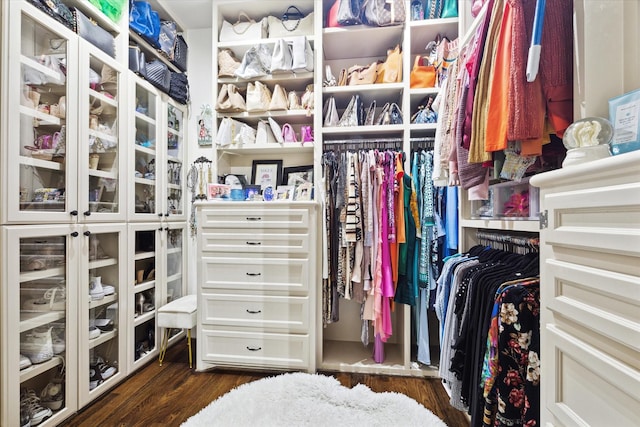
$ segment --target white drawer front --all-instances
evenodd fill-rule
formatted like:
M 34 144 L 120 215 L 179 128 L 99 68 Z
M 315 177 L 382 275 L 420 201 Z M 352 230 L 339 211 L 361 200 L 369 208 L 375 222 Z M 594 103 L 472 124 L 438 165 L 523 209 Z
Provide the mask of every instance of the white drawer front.
M 307 209 L 293 208 L 253 208 L 249 209 L 238 206 L 228 207 L 219 206 L 221 207 L 210 207 L 202 208 L 200 219 L 200 226 L 205 229 L 210 227 L 223 228 L 258 229 L 287 228 L 307 229 L 309 226 L 309 212 Z
M 201 260 L 201 265 L 203 269 L 203 281 L 200 285 L 205 293 L 209 289 L 229 289 L 259 291 L 279 291 L 307 293 L 309 289 L 308 259 L 255 258 L 214 257 L 204 255 Z
M 257 230 L 235 229 L 203 229 L 201 236 L 201 250 L 204 252 L 223 252 L 260 253 L 301 253 L 306 254 L 309 250 L 309 234 L 292 234 L 284 230 L 280 232 L 265 232 Z
M 203 360 L 216 364 L 287 368 L 307 368 L 309 361 L 309 335 L 296 335 L 267 333 L 228 331 L 220 330 L 202 329 L 203 336 L 198 338 L 203 340 Z
M 228 294 L 202 294 L 204 301 L 204 311 L 202 315 L 202 322 L 207 325 L 219 325 L 261 328 L 263 330 L 277 330 L 285 332 L 309 332 L 309 297 L 240 295 Z

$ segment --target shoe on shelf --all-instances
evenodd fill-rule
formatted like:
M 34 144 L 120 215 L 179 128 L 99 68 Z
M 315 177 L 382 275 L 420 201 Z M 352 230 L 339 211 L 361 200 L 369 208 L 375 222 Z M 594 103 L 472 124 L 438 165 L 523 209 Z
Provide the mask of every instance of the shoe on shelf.
M 89 328 L 89 340 L 94 339 L 100 336 L 101 334 L 101 330 L 96 327 L 95 325 L 91 325 Z
M 59 354 L 64 352 L 66 348 L 65 335 L 65 330 L 63 326 L 54 326 L 51 331 L 52 339 L 52 346 L 54 354 Z
M 104 318 L 99 318 L 95 319 L 95 326 L 102 332 L 108 332 L 113 330 L 114 328 L 114 322 L 112 319 Z
M 24 404 L 29 415 L 31 426 L 36 426 L 52 416 L 52 409 L 41 406 L 41 401 L 33 389 L 23 390 L 22 389 L 20 402 L 21 408 Z
M 114 366 L 107 364 L 102 357 L 98 357 L 96 360 L 91 362 L 90 367 L 90 382 L 89 389 L 92 390 L 115 374 L 117 370 Z
M 53 381 L 49 382 L 45 388 L 41 392 L 40 397 L 41 405 L 55 411 L 59 410 L 63 406 L 64 398 L 64 385 L 61 379 L 54 379 Z
M 45 362 L 53 357 L 53 346 L 51 332 L 51 327 L 45 327 L 43 328 L 37 328 L 27 332 L 21 340 L 20 347 L 20 353 L 28 357 L 33 364 Z
M 29 412 L 29 408 L 27 404 L 22 404 L 21 402 L 20 409 L 20 426 L 23 427 L 31 427 L 31 421 Z
M 24 302 L 22 307 L 23 311 L 39 312 L 46 311 L 64 311 L 66 308 L 66 288 L 63 286 L 56 286 L 46 290 L 42 298 L 29 299 Z
M 104 251 L 100 244 L 98 237 L 92 234 L 89 239 L 89 260 L 92 261 L 101 259 L 105 259 L 110 258 Z
M 103 291 L 105 296 L 107 296 L 115 294 L 115 287 L 111 285 L 103 284 L 102 285 Z
M 90 278 L 89 289 L 91 300 L 100 300 L 104 298 L 105 294 L 102 285 L 100 276 Z
M 20 365 L 20 370 L 25 369 L 32 365 L 32 363 L 30 359 L 29 358 L 22 354 L 20 354 L 20 360 L 19 367 Z

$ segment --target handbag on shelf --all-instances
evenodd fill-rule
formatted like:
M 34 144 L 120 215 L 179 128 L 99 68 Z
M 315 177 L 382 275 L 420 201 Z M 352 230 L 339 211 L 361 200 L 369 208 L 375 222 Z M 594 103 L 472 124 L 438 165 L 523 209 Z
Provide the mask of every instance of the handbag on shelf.
M 402 112 L 399 107 L 396 103 L 392 103 L 390 107 L 390 124 L 403 124 Z
M 219 42 L 226 42 L 267 38 L 267 34 L 268 30 L 266 17 L 257 22 L 251 18 L 244 12 L 239 12 L 237 21 L 233 24 L 225 20 L 223 20 L 219 37 Z
M 402 55 L 400 46 L 398 44 L 395 48 L 387 51 L 387 59 L 382 63 L 378 65 L 376 83 L 396 83 L 402 81 Z
M 292 64 L 292 70 L 294 73 L 311 72 L 314 70 L 314 55 L 309 40 L 303 36 L 297 36 L 290 39 L 291 44 Z
M 286 91 L 279 84 L 275 84 L 270 103 L 268 107 L 268 111 L 288 110 L 288 101 Z
M 278 143 L 283 143 L 284 139 L 282 134 L 282 130 L 280 126 L 273 118 L 269 117 L 268 118 L 268 122 L 271 130 Z
M 285 39 L 280 39 L 275 42 L 273 50 L 273 54 L 271 60 L 271 65 L 270 70 L 272 74 L 277 73 L 287 72 L 291 72 L 292 70 L 293 59 L 292 54 L 292 47 Z
M 338 12 L 340 5 L 340 0 L 335 0 L 335 1 L 328 11 L 326 20 L 325 25 L 326 28 L 332 28 L 339 27 L 340 25 L 337 20 Z
M 71 10 L 63 3 L 59 0 L 29 0 L 29 3 L 33 4 L 33 5 L 70 29 L 74 30 L 74 19 Z
M 168 93 L 171 98 L 184 105 L 188 103 L 190 98 L 189 89 L 188 79 L 186 74 L 174 72 L 170 72 L 170 88 Z
M 339 118 L 335 101 L 335 99 L 332 95 L 326 102 L 323 117 L 324 117 L 323 124 L 324 127 L 333 127 L 338 125 Z
M 442 6 L 441 18 L 451 18 L 458 17 L 458 0 L 442 0 L 443 5 Z
M 272 94 L 268 87 L 258 80 L 254 82 L 249 82 L 247 86 L 246 99 L 246 108 L 247 112 L 262 112 L 268 110 L 272 99 Z
M 376 82 L 377 70 L 377 62 L 373 61 L 370 65 L 366 66 L 355 65 L 349 68 L 347 72 L 348 76 L 347 81 L 349 85 L 357 85 L 372 84 Z
M 229 49 L 221 49 L 218 53 L 218 77 L 234 77 L 236 70 L 240 67 L 241 63 L 236 57 L 233 51 Z
M 74 19 L 74 31 L 81 37 L 112 57 L 115 58 L 115 39 L 111 34 L 89 18 L 76 8 L 71 8 Z
M 268 121 L 264 120 L 260 120 L 257 125 L 256 140 L 256 144 L 264 144 L 277 143 L 276 137 L 275 137 L 270 125 Z
M 245 79 L 248 79 L 267 76 L 270 72 L 273 53 L 271 47 L 265 44 L 260 44 L 257 46 L 252 47 L 243 54 L 242 62 L 235 72 L 235 76 Z
M 307 116 L 311 116 L 315 105 L 314 98 L 314 84 L 310 84 L 306 86 L 305 92 L 302 96 L 301 101 L 301 105 L 307 112 Z
M 411 7 L 410 17 L 412 21 L 422 20 L 425 18 L 424 14 L 424 10 L 423 1 L 421 0 L 412 0 L 411 2 L 410 9 Z
M 346 26 L 362 24 L 361 16 L 362 14 L 362 0 L 337 0 L 336 3 L 338 4 L 336 20 L 338 25 L 342 26 Z
M 256 143 L 256 129 L 252 128 L 252 127 L 245 123 L 240 122 L 239 129 L 234 136 L 233 141 L 232 139 L 232 144 L 239 146 L 252 145 Z
M 179 69 L 184 72 L 188 71 L 187 70 L 188 54 L 188 46 L 182 35 L 178 34 L 176 37 L 176 43 L 175 43 L 173 60 L 171 62 Z
M 403 24 L 406 18 L 406 12 L 404 2 L 404 0 L 365 0 L 363 11 L 364 22 L 368 25 L 375 26 L 382 26 L 399 25 Z
M 174 53 L 177 34 L 177 27 L 174 21 L 163 20 L 161 21 L 159 37 L 158 38 L 160 46 L 160 50 L 171 62 L 174 58 Z
M 383 107 L 380 113 L 376 119 L 375 121 L 375 125 L 386 125 L 391 124 L 390 111 L 389 112 L 391 103 L 387 102 Z
M 313 130 L 312 126 L 301 126 L 301 138 L 303 146 L 305 142 L 313 142 L 314 140 Z
M 440 19 L 442 14 L 443 6 L 443 0 L 426 0 L 426 6 L 425 19 Z
M 128 62 L 130 70 L 139 75 L 146 78 L 146 66 L 145 55 L 143 51 L 137 46 L 129 46 L 129 60 Z
M 152 9 L 151 5 L 145 1 L 133 1 L 130 3 L 129 16 L 129 27 L 135 32 L 144 38 L 155 47 L 159 48 L 158 40 L 160 29 L 160 20 L 158 12 Z
M 287 106 L 288 110 L 300 110 L 304 109 L 304 108 L 300 102 L 300 99 L 296 92 L 296 91 L 293 90 L 288 92 L 287 99 Z M 274 91 L 275 93 L 275 89 L 274 87 Z
M 417 54 L 410 76 L 410 88 L 431 88 L 436 86 L 436 68 L 432 65 L 428 64 L 428 58 Z
M 337 126 L 342 127 L 352 127 L 360 125 L 364 120 L 360 121 L 359 119 L 360 111 L 363 107 L 359 95 L 353 95 L 347 107 L 344 111 L 342 116 L 338 122 Z
M 432 105 L 435 99 L 435 95 L 429 95 L 422 100 L 421 100 L 418 106 L 418 110 L 412 115 L 410 123 L 414 124 L 432 124 L 437 123 L 437 113 L 432 109 Z
M 298 142 L 297 139 L 296 134 L 293 128 L 289 123 L 285 123 L 282 127 L 282 131 L 283 141 L 286 143 L 293 143 Z
M 170 87 L 170 83 L 171 77 L 169 69 L 165 63 L 158 59 L 155 59 L 150 62 L 146 63 L 146 78 L 150 83 L 164 92 L 168 94 Z
M 373 100 L 368 108 L 364 123 L 365 126 L 369 126 L 374 124 L 375 115 L 376 103 L 377 105 L 376 100 Z
M 305 16 L 297 7 L 292 5 L 288 7 L 284 14 L 280 18 L 271 15 L 267 17 L 268 25 L 268 37 L 272 38 L 309 35 L 313 34 L 314 18 L 314 11 Z
M 347 70 L 343 68 L 340 72 L 339 75 L 337 83 L 338 86 L 343 86 L 347 85 L 348 79 L 348 75 Z
M 237 133 L 238 134 L 243 123 L 237 120 L 233 119 L 229 117 L 224 117 L 221 121 L 217 132 L 215 141 L 216 145 L 223 147 L 228 146 L 232 144 L 236 138 Z
M 246 111 L 246 104 L 244 99 L 234 84 L 223 84 L 220 89 L 216 105 L 216 111 L 221 112 L 239 112 Z

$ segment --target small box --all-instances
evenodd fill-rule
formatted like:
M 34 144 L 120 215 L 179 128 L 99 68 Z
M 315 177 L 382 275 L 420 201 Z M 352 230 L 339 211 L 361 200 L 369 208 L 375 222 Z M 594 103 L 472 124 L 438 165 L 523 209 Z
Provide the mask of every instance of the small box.
M 488 200 L 476 201 L 471 201 L 471 219 L 512 219 L 537 220 L 539 216 L 539 189 L 529 185 L 529 176 L 520 181 L 508 181 L 495 184 L 490 186 Z

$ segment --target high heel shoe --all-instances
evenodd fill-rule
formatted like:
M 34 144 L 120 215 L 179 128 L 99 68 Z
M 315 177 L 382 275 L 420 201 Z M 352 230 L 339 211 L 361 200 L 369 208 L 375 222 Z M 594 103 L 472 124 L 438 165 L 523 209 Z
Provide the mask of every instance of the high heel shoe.
M 136 311 L 138 315 L 142 315 L 144 313 L 144 309 L 143 311 L 145 300 L 146 300 L 144 294 L 140 293 L 138 296 L 136 306 Z

